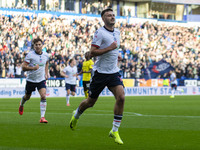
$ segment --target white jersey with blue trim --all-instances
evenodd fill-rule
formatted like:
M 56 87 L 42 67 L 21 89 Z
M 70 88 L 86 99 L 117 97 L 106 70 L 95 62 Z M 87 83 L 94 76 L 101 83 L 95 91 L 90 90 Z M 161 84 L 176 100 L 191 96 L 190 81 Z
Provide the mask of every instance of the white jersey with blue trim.
M 173 72 L 170 76 L 170 83 L 172 84 L 176 84 L 177 86 L 176 74 Z
M 29 66 L 33 67 L 34 66 L 39 65 L 39 69 L 35 70 L 27 71 L 27 81 L 33 82 L 34 83 L 38 83 L 44 80 L 45 80 L 45 70 L 46 64 L 49 59 L 49 57 L 47 53 L 46 52 L 42 52 L 42 54 L 38 54 L 34 51 L 30 51 L 26 56 L 24 61 L 29 64 Z
M 69 65 L 63 69 L 63 71 L 68 77 L 67 79 L 65 76 L 65 82 L 72 85 L 76 85 L 76 76 L 74 76 L 77 72 L 77 67 L 75 66 L 72 67 Z
M 103 54 L 99 56 L 97 56 L 97 59 L 94 65 L 93 69 L 98 71 L 100 73 L 108 74 L 112 74 L 120 71 L 117 65 L 118 64 L 118 60 L 119 50 L 118 51 L 120 44 L 120 32 L 119 30 L 115 28 L 114 31 L 111 31 L 105 28 L 106 27 L 101 27 L 95 32 L 92 43 L 92 46 L 94 46 L 100 49 L 103 49 L 109 47 L 114 41 L 117 42 L 118 47 L 115 49 Z

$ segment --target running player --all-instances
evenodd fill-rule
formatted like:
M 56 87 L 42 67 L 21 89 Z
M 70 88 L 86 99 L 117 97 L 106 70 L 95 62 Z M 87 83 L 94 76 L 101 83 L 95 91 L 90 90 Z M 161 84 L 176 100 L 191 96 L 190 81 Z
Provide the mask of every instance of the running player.
M 48 71 L 49 61 L 48 63 L 49 58 L 47 53 L 46 52 L 42 52 L 43 42 L 40 38 L 37 38 L 33 40 L 34 47 L 34 51 L 30 51 L 25 58 L 25 60 L 22 65 L 22 67 L 23 71 L 27 71 L 26 85 L 25 90 L 25 95 L 22 97 L 19 108 L 19 114 L 21 115 L 23 114 L 24 106 L 25 102 L 30 99 L 32 92 L 37 88 L 38 91 L 40 95 L 41 100 L 40 103 L 40 108 L 41 114 L 40 123 L 47 123 L 49 122 L 45 119 L 46 105 L 47 105 L 46 98 L 46 81 L 48 78 Z
M 70 106 L 70 92 L 72 96 L 75 96 L 76 88 L 76 79 L 78 78 L 77 74 L 77 70 L 76 61 L 75 59 L 70 59 L 69 61 L 69 65 L 62 70 L 64 71 L 61 71 L 61 76 L 65 77 L 65 81 L 66 85 L 65 84 L 66 90 L 66 105 L 69 106 Z
M 174 98 L 174 96 L 176 92 L 177 91 L 184 92 L 184 90 L 182 89 L 177 89 L 177 82 L 176 75 L 174 70 L 171 70 L 170 73 L 170 81 L 172 96 L 171 94 L 170 98 Z
M 103 21 L 105 25 L 97 30 L 95 33 L 90 51 L 91 55 L 97 57 L 97 59 L 94 65 L 94 70 L 96 70 L 92 79 L 90 86 L 89 93 L 89 97 L 81 102 L 79 106 L 73 113 L 72 117 L 70 121 L 70 127 L 73 131 L 76 128 L 77 122 L 79 118 L 84 111 L 90 107 L 93 107 L 103 89 L 107 86 L 108 88 L 113 94 L 116 100 L 114 108 L 114 115 L 113 126 L 109 134 L 110 137 L 114 138 L 115 142 L 119 144 L 124 144 L 119 135 L 118 129 L 120 126 L 122 118 L 124 107 L 125 97 L 124 86 L 119 73 L 119 69 L 117 65 L 118 61 L 119 50 L 118 50 L 120 43 L 120 31 L 114 27 L 115 23 L 115 16 L 113 10 L 109 8 L 102 11 L 101 16 Z

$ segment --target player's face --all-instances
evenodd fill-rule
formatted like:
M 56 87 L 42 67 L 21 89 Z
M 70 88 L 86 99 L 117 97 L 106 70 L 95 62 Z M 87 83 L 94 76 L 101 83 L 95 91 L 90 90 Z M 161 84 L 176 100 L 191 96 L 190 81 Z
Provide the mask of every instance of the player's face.
M 89 60 L 90 58 L 90 53 L 88 52 L 84 54 L 86 55 L 85 56 L 86 60 Z
M 103 16 L 103 20 L 106 25 L 113 26 L 115 23 L 115 14 L 111 11 L 106 12 Z
M 37 54 L 38 52 L 40 54 L 42 51 L 42 43 L 43 42 L 39 41 L 34 44 L 34 48 Z
M 76 60 L 74 58 L 73 63 L 75 67 L 76 64 Z
M 76 64 L 76 62 L 74 58 L 73 60 L 72 60 L 70 65 L 73 66 L 77 65 Z

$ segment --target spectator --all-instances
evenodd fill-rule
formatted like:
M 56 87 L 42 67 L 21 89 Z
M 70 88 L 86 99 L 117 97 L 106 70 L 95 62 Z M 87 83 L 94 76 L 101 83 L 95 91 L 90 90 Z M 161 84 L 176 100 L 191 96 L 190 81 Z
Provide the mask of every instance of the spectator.
M 21 78 L 22 70 L 22 68 L 20 64 L 18 63 L 15 68 L 16 70 L 15 74 L 15 78 Z
M 50 77 L 52 78 L 56 78 L 55 71 L 53 67 L 51 65 L 50 70 Z
M 13 78 L 14 76 L 14 65 L 10 60 L 8 68 L 8 77 Z
M 44 41 L 44 46 L 43 50 L 49 54 L 50 58 L 50 66 L 54 69 L 49 69 L 56 72 L 55 73 L 54 77 L 60 77 L 59 71 L 61 67 L 68 65 L 68 60 L 75 57 L 79 66 L 83 59 L 82 54 L 86 52 L 90 48 L 92 39 L 96 28 L 98 28 L 103 24 L 97 19 L 91 19 L 82 17 L 71 20 L 68 18 L 43 18 L 35 16 L 33 17 L 25 17 L 21 15 L 17 16 L 3 16 L 2 14 L 0 21 L 0 67 L 0 75 L 4 77 L 11 75 L 9 70 L 12 70 L 12 64 L 17 65 L 22 63 L 27 51 L 31 51 L 31 40 L 39 35 Z M 191 28 L 179 26 L 172 26 L 165 24 L 154 24 L 147 22 L 143 24 L 137 23 L 131 24 L 121 21 L 116 23 L 116 27 L 121 30 L 121 47 L 120 54 L 123 60 L 124 61 L 119 61 L 119 66 L 125 78 L 133 77 L 141 79 L 143 70 L 152 63 L 161 59 L 164 59 L 176 68 L 177 77 L 182 78 L 199 78 L 200 74 L 200 28 Z M 110 6 L 109 2 L 106 7 Z M 99 5 L 102 6 L 103 2 Z

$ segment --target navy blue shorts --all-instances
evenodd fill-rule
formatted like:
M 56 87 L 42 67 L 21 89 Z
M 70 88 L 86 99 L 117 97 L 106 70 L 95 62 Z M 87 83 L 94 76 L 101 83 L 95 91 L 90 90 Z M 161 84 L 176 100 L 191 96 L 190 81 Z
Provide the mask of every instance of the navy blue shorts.
M 92 81 L 90 85 L 89 92 L 89 97 L 94 98 L 98 98 L 98 97 L 102 91 L 107 85 L 108 89 L 109 87 L 113 87 L 119 85 L 125 86 L 123 84 L 123 82 L 121 78 L 120 79 L 121 75 L 118 72 L 113 74 L 103 74 L 96 71 L 95 72 L 93 78 L 92 76 Z
M 67 91 L 68 90 L 70 89 L 70 91 L 75 92 L 76 92 L 76 85 L 74 85 L 66 83 L 65 86 Z
M 38 92 L 41 88 L 46 88 L 46 80 L 44 80 L 38 83 L 35 83 L 28 81 L 26 83 L 25 91 L 26 89 L 25 93 L 27 94 L 31 94 L 34 90 L 35 91 L 37 87 Z
M 177 85 L 175 84 L 171 84 L 171 88 L 173 89 L 177 89 Z

